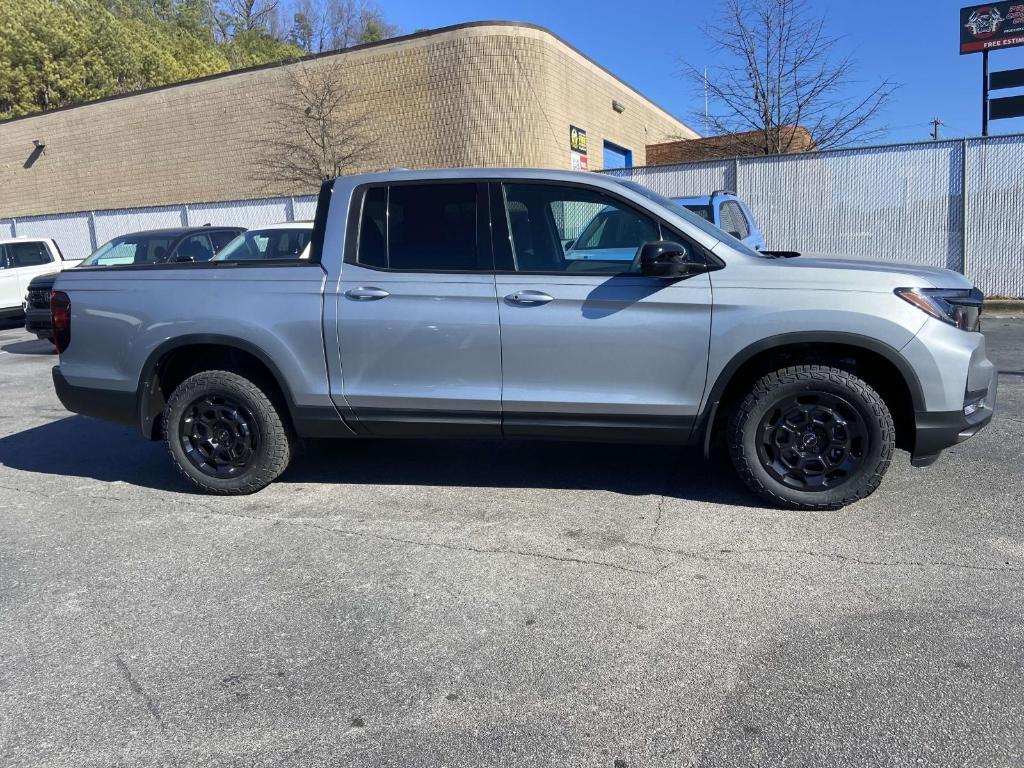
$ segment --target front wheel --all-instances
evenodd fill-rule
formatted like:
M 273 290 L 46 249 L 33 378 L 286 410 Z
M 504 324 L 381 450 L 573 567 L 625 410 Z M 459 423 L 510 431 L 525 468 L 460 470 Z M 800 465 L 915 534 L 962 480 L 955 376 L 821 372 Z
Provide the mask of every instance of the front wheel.
M 870 495 L 878 487 L 895 451 L 895 429 L 891 413 L 880 395 L 867 383 L 846 370 L 820 365 L 799 365 L 778 370 L 761 377 L 731 415 L 729 427 L 729 453 L 737 472 L 750 489 L 778 506 L 809 510 L 837 509 Z
M 224 495 L 239 495 L 259 491 L 278 477 L 287 468 L 292 452 L 291 435 L 277 408 L 265 392 L 256 383 L 236 373 L 224 371 L 204 371 L 189 377 L 173 391 L 165 412 L 165 444 L 173 462 L 185 477 L 205 492 Z

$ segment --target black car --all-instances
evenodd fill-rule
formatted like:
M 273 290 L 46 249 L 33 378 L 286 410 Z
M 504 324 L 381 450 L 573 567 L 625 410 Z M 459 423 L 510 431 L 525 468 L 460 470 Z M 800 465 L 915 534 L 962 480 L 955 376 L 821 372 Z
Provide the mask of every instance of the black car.
M 126 234 L 110 240 L 83 261 L 79 266 L 112 266 L 142 265 L 173 262 L 188 262 L 207 261 L 245 229 L 241 227 L 214 227 L 207 225 L 201 227 L 159 229 Z M 49 303 L 53 286 L 60 272 L 36 276 L 28 285 L 25 309 L 25 329 L 41 338 L 51 339 L 52 331 Z

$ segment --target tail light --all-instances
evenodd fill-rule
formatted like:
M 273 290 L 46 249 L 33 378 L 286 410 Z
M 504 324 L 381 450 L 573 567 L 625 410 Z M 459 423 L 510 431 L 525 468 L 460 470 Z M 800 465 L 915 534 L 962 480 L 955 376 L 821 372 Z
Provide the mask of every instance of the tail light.
M 58 353 L 62 353 L 68 348 L 71 338 L 71 303 L 67 294 L 61 291 L 53 291 L 50 300 L 50 307 L 53 331 L 53 339 Z

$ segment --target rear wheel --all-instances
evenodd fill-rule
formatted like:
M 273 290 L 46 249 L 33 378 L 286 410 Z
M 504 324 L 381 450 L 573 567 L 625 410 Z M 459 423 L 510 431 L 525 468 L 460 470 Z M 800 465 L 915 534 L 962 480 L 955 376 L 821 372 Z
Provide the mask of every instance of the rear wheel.
M 263 488 L 278 477 L 287 468 L 292 452 L 292 438 L 277 408 L 265 391 L 252 381 L 238 374 L 225 371 L 205 371 L 189 377 L 176 388 L 168 401 L 165 418 L 165 444 L 172 460 L 184 476 L 201 489 L 209 493 L 229 495 L 253 493 Z
M 775 504 L 798 509 L 837 509 L 870 495 L 879 485 L 895 451 L 895 426 L 884 400 L 865 382 L 846 370 L 820 365 L 803 365 L 784 368 L 761 377 L 734 411 L 729 426 L 729 452 L 735 468 L 749 488 Z

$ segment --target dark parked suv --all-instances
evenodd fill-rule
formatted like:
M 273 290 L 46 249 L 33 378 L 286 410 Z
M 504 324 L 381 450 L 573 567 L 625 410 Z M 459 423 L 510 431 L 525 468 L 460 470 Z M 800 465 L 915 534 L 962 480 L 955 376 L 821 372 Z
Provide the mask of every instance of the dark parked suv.
M 106 243 L 82 262 L 81 266 L 143 265 L 176 262 L 200 262 L 209 260 L 245 229 L 240 227 L 213 227 L 206 225 L 198 227 L 151 230 L 122 235 Z M 52 323 L 50 315 L 50 297 L 58 272 L 36 276 L 29 284 L 25 304 L 25 329 L 43 339 L 52 339 Z

